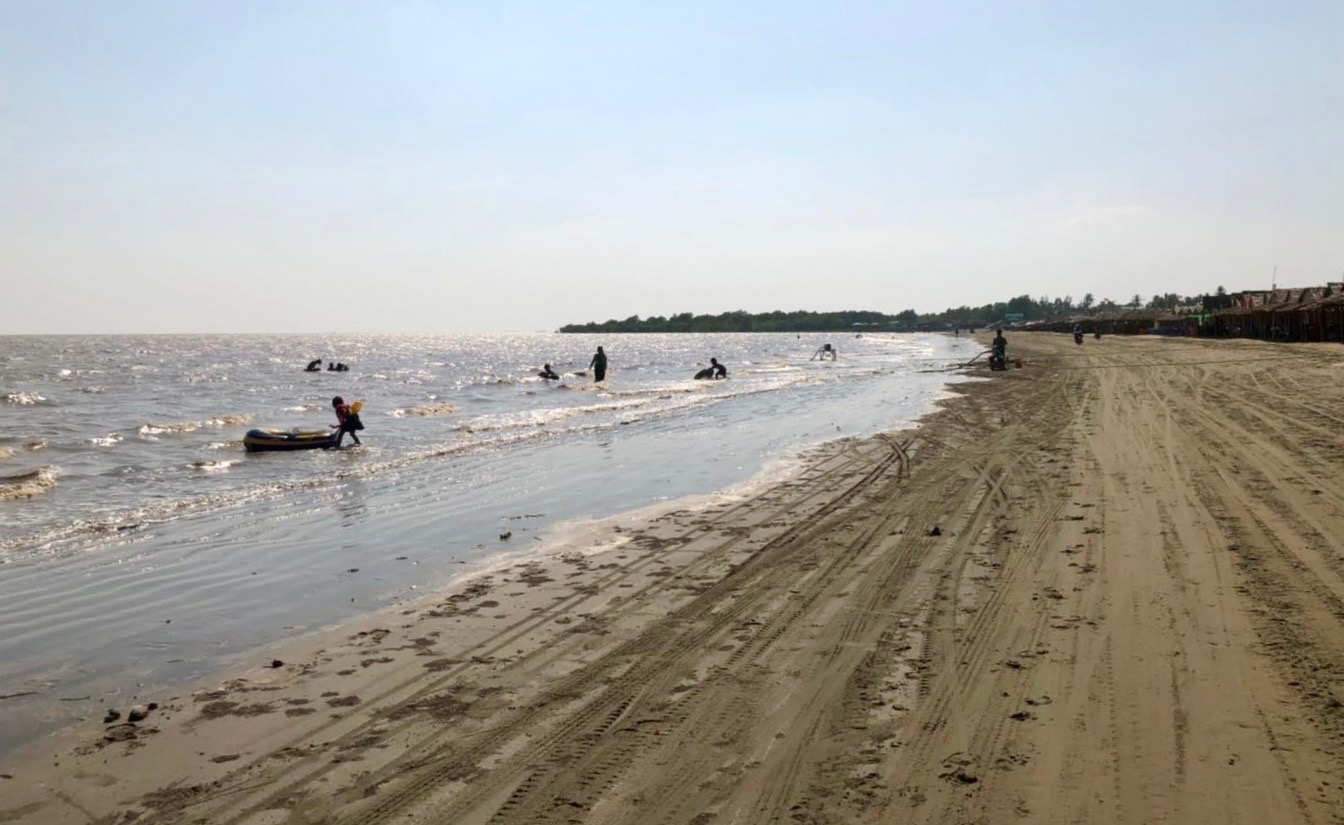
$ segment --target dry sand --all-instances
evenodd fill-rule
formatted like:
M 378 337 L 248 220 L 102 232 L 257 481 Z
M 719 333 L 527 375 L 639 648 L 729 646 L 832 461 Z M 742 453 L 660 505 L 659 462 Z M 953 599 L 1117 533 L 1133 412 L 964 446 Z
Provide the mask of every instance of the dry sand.
M 169 701 L 132 727 L 91 724 L 63 734 L 0 767 L 0 822 L 412 823 L 561 822 L 610 823 L 1309 823 L 1344 822 L 1344 389 L 1344 350 L 1334 347 L 1110 338 L 1078 348 L 1065 336 L 1017 336 L 1011 344 L 1027 366 L 962 388 L 918 430 L 820 449 L 800 476 L 742 499 L 613 529 L 617 541 L 499 570 L 416 607 L 376 617 L 211 689 Z

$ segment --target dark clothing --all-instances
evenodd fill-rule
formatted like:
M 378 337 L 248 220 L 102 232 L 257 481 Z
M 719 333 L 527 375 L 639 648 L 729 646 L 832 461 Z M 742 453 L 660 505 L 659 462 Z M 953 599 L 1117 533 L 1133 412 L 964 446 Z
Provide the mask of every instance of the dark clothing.
M 593 370 L 595 382 L 600 382 L 604 380 L 607 367 L 607 357 L 602 353 L 597 353 L 589 364 Z
M 349 433 L 355 444 L 361 443 L 355 432 L 365 429 L 357 413 L 351 412 L 349 405 L 342 403 L 334 408 L 338 419 L 336 447 L 340 447 L 345 434 Z
M 694 376 L 695 380 L 700 380 L 711 379 L 714 374 L 713 368 L 706 368 L 697 372 Z
M 711 368 L 714 378 L 727 378 L 727 369 L 721 364 L 716 363 Z
M 552 370 L 543 370 L 538 372 L 538 377 L 549 380 L 557 380 L 561 377 Z
M 1006 339 L 1001 336 L 997 336 L 992 342 L 992 352 L 995 356 L 1002 357 L 1006 356 Z

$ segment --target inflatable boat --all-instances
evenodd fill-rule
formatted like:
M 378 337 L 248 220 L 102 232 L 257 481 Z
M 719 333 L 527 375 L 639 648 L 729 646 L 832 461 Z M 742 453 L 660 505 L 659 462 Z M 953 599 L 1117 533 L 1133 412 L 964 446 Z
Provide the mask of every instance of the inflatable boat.
M 337 431 L 333 429 L 321 431 L 292 431 L 253 429 L 247 432 L 243 440 L 245 448 L 248 452 L 301 450 L 310 449 L 328 449 L 334 447 L 336 443 Z

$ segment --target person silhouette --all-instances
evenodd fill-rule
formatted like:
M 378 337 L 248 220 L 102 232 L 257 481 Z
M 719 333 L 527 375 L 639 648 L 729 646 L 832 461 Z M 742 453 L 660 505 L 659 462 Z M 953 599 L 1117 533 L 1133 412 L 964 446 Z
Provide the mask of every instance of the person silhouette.
M 595 383 L 604 381 L 607 368 L 607 358 L 602 346 L 598 346 L 597 350 L 590 363 L 589 367 L 593 369 L 594 381 Z

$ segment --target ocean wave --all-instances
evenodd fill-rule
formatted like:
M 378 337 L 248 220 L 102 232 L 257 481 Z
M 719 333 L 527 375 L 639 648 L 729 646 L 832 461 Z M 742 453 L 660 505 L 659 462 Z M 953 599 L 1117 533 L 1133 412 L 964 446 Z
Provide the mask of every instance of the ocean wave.
M 96 446 L 109 447 L 113 446 L 123 441 L 123 437 L 119 434 L 115 433 L 108 433 L 107 435 L 99 437 L 93 437 L 86 439 L 86 443 Z
M 253 417 L 249 415 L 226 415 L 209 418 L 203 421 L 188 421 L 165 423 L 151 423 L 143 425 L 138 429 L 138 433 L 143 436 L 151 436 L 165 434 L 177 434 L 194 432 L 204 428 L 222 428 L 230 426 L 244 426 L 251 423 Z
M 27 406 L 43 403 L 48 401 L 47 397 L 35 392 L 20 391 L 16 392 L 5 393 L 4 400 L 8 403 Z
M 436 402 L 429 404 L 415 407 L 395 409 L 388 413 L 394 417 L 404 417 L 408 416 L 419 417 L 429 417 L 454 414 L 460 410 L 458 406 L 450 402 Z
M 243 440 L 229 440 L 227 441 L 217 441 L 209 443 L 206 448 L 212 450 L 234 450 L 243 448 L 244 444 Z
M 202 422 L 174 422 L 172 423 L 154 423 L 142 425 L 137 431 L 142 436 L 176 433 L 186 433 L 193 432 L 201 428 Z
M 13 448 L 5 446 L 0 446 L 0 460 L 4 460 L 12 458 L 14 454 Z
M 89 520 L 68 521 L 26 535 L 0 540 L 0 554 L 15 550 L 116 532 L 132 525 L 160 523 L 216 509 L 284 496 L 305 490 L 319 489 L 353 478 L 373 478 L 429 460 L 441 460 L 484 450 L 493 450 L 546 438 L 610 431 L 627 424 L 677 414 L 684 409 L 718 402 L 734 396 L 716 393 L 679 394 L 670 405 L 653 404 L 654 398 L 636 398 L 541 412 L 550 419 L 518 417 L 483 417 L 475 422 L 481 435 L 398 455 L 385 460 L 362 462 L 327 475 L 274 482 L 206 495 L 154 503 Z M 586 414 L 638 410 L 637 416 L 618 415 L 587 421 L 572 421 L 562 426 L 562 418 L 577 418 Z M 766 387 L 736 388 L 734 395 L 749 395 L 772 391 Z M 212 448 L 240 447 L 240 442 L 214 442 Z
M 624 398 L 667 398 L 674 394 L 689 394 L 702 393 L 718 385 L 714 383 L 702 381 L 692 383 L 693 379 L 688 378 L 686 382 L 672 385 L 657 386 L 648 388 L 621 390 L 615 389 L 607 389 L 604 394 L 615 397 Z
M 33 497 L 49 491 L 57 486 L 57 478 L 59 474 L 59 467 L 49 466 L 6 476 L 0 476 L 0 501 L 8 501 Z
M 199 460 L 190 463 L 190 468 L 204 472 L 224 472 L 242 462 L 238 460 L 229 460 L 213 461 Z
M 205 422 L 207 426 L 212 427 L 221 428 L 229 426 L 244 426 L 252 423 L 253 417 L 245 414 L 243 415 L 228 415 L 212 417 Z
M 456 432 L 475 433 L 542 427 L 581 416 L 614 412 L 626 412 L 646 407 L 654 401 L 655 397 L 629 399 L 620 401 L 582 406 L 537 409 L 483 416 L 469 420 L 455 428 Z
M 91 394 L 100 394 L 105 392 L 107 388 L 104 386 L 96 385 L 81 388 L 80 392 Z
M 45 438 L 39 438 L 24 444 L 24 449 L 31 452 L 39 451 L 45 449 L 48 445 L 48 440 Z

